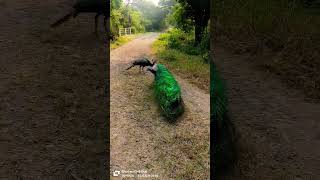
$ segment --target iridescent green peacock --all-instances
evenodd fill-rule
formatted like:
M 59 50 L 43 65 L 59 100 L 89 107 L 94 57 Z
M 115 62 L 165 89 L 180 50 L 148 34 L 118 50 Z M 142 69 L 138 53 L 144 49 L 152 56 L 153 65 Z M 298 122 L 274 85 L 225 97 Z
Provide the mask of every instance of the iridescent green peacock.
M 228 169 L 232 164 L 235 159 L 235 150 L 234 131 L 233 126 L 228 116 L 227 105 L 227 101 L 225 85 L 223 81 L 219 76 L 216 69 L 215 65 L 211 62 L 210 77 L 211 81 L 210 90 L 210 117 L 212 128 L 211 127 L 212 132 L 213 142 L 214 171 L 218 173 L 218 172 L 222 172 Z
M 155 75 L 155 93 L 157 101 L 158 101 L 160 106 L 163 113 L 168 119 L 172 119 L 176 118 L 181 115 L 184 111 L 184 107 L 181 95 L 181 89 L 178 83 L 175 79 L 174 77 L 164 65 L 160 64 L 155 64 L 154 66 L 147 69 Z

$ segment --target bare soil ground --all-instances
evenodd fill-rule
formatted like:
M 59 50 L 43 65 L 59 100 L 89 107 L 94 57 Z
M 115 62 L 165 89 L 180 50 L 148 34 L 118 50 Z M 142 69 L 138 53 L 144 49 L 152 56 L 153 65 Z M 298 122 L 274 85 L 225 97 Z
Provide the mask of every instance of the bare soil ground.
M 256 61 L 252 59 L 249 55 L 234 55 L 217 45 L 214 48 L 214 60 L 222 76 L 226 81 L 228 88 L 229 107 L 232 120 L 236 127 L 238 139 L 238 161 L 231 174 L 220 179 L 241 179 L 245 180 L 258 179 L 294 179 L 301 180 L 309 179 L 316 180 L 320 178 L 320 104 L 314 103 L 306 102 L 303 92 L 289 88 L 281 82 L 279 77 L 271 73 L 266 72 L 257 66 Z
M 111 51 L 111 71 L 110 80 L 111 96 L 110 129 L 111 159 L 111 170 L 145 170 L 151 175 L 157 174 L 160 179 L 209 179 L 210 172 L 209 171 L 210 166 L 209 145 L 210 124 L 209 117 L 209 93 L 202 90 L 189 83 L 186 79 L 183 79 L 175 75 L 182 88 L 182 94 L 186 107 L 186 111 L 182 117 L 180 117 L 176 123 L 170 123 L 162 117 L 153 93 L 153 84 L 154 78 L 152 74 L 148 73 L 140 73 L 137 67 L 131 69 L 127 71 L 125 70 L 134 59 L 144 56 L 151 56 L 151 46 L 158 34 L 151 33 L 143 35 L 132 41 L 116 49 Z
M 0 0 L 0 7 L 0 101 L 0 179 L 105 179 L 106 175 L 107 124 L 107 100 L 104 94 L 104 88 L 106 80 L 107 61 L 108 53 L 102 37 L 96 38 L 94 34 L 94 14 L 82 14 L 54 30 L 50 29 L 49 25 L 69 11 L 71 6 L 70 1 L 64 0 L 49 0 L 45 1 L 35 0 Z

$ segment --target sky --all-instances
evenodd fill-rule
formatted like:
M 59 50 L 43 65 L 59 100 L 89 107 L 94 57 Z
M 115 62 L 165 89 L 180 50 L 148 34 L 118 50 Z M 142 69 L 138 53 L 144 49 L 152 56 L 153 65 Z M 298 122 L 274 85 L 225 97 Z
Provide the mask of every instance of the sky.
M 156 5 L 158 5 L 159 0 L 149 0 L 151 1 Z

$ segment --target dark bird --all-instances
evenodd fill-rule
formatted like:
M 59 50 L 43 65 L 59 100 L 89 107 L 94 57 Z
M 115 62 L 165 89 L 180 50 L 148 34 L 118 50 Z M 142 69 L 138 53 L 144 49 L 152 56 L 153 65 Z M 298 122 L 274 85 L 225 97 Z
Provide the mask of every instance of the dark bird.
M 128 70 L 135 66 L 140 66 L 140 70 L 144 70 L 142 69 L 147 66 L 152 66 L 157 62 L 152 60 L 152 62 L 151 62 L 146 58 L 142 58 L 144 59 L 140 59 L 133 61 L 131 66 L 126 69 L 127 70 Z
M 98 19 L 100 15 L 104 15 L 104 26 L 106 30 L 107 28 L 107 24 L 106 26 L 107 21 L 107 17 L 109 20 L 109 15 L 107 7 L 107 5 L 109 2 L 109 0 L 77 0 L 73 7 L 73 10 L 57 21 L 51 25 L 52 28 L 56 27 L 60 25 L 71 18 L 73 16 L 74 19 L 79 13 L 96 13 L 95 20 L 95 33 L 97 33 L 98 21 Z

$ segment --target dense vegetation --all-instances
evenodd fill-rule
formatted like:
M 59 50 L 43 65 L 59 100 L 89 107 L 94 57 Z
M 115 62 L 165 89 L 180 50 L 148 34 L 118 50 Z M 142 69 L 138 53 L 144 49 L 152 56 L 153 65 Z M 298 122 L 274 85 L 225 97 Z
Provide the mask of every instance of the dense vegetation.
M 124 28 L 131 27 L 133 33 L 140 33 L 154 31 L 159 31 L 166 28 L 164 18 L 165 20 L 165 15 L 166 11 L 157 6 L 150 1 L 146 0 L 133 0 L 129 1 L 117 0 L 112 0 L 111 3 L 111 14 L 110 12 L 111 18 L 110 23 L 111 31 L 111 35 L 115 40 L 118 36 L 119 28 Z
M 191 23 L 194 27 L 195 44 L 196 43 L 200 43 L 206 30 L 210 17 L 210 0 L 176 0 L 179 2 L 178 5 L 179 7 L 177 13 L 180 17 L 177 22 L 179 25 L 179 20 L 182 20 L 182 18 L 187 19 L 186 21 L 193 22 Z
M 111 33 L 117 40 L 113 47 L 116 47 L 132 38 L 117 38 L 118 34 L 119 28 L 128 27 L 132 27 L 134 33 L 139 33 L 153 31 L 167 30 L 165 33 L 161 34 L 158 40 L 154 45 L 154 47 L 161 62 L 168 65 L 168 66 L 192 80 L 201 87 L 209 88 L 209 58 L 210 38 L 209 34 L 210 0 L 160 0 L 158 6 L 154 5 L 150 0 L 132 0 L 128 1 L 120 0 L 111 0 Z
M 175 28 L 169 30 L 165 33 L 161 34 L 156 42 L 154 43 L 153 48 L 160 63 L 164 64 L 172 71 L 179 74 L 182 77 L 187 79 L 199 87 L 208 90 L 210 77 L 209 76 L 210 71 L 209 64 L 206 62 L 208 55 L 207 51 L 199 47 L 194 47 L 194 37 L 192 33 L 187 33 Z
M 166 33 L 160 35 L 154 46 L 157 55 L 160 60 L 160 62 L 165 64 L 172 70 L 179 74 L 179 75 L 188 79 L 193 83 L 204 89 L 209 89 L 209 73 L 210 71 L 208 62 L 209 60 L 209 50 L 210 46 L 209 29 L 208 24 L 210 19 L 206 19 L 206 23 L 200 25 L 198 24 L 195 16 L 198 6 L 193 4 L 195 1 L 187 1 L 178 0 L 180 1 L 170 0 L 160 0 L 159 5 L 161 8 L 167 11 L 167 15 L 164 22 L 170 27 Z M 197 13 L 204 17 L 207 13 L 204 8 L 203 13 Z M 208 1 L 200 1 L 200 4 L 204 5 Z
M 251 0 L 216 0 L 214 6 L 212 24 L 214 43 L 226 46 L 238 53 L 251 53 L 254 55 L 262 57 L 265 55 L 267 58 L 254 58 L 257 59 L 269 59 L 259 62 L 264 67 L 280 75 L 286 82 L 297 87 L 302 87 L 310 97 L 320 98 L 320 64 L 318 60 L 320 52 L 320 10 L 319 1 L 311 0 L 263 0 L 259 1 Z

